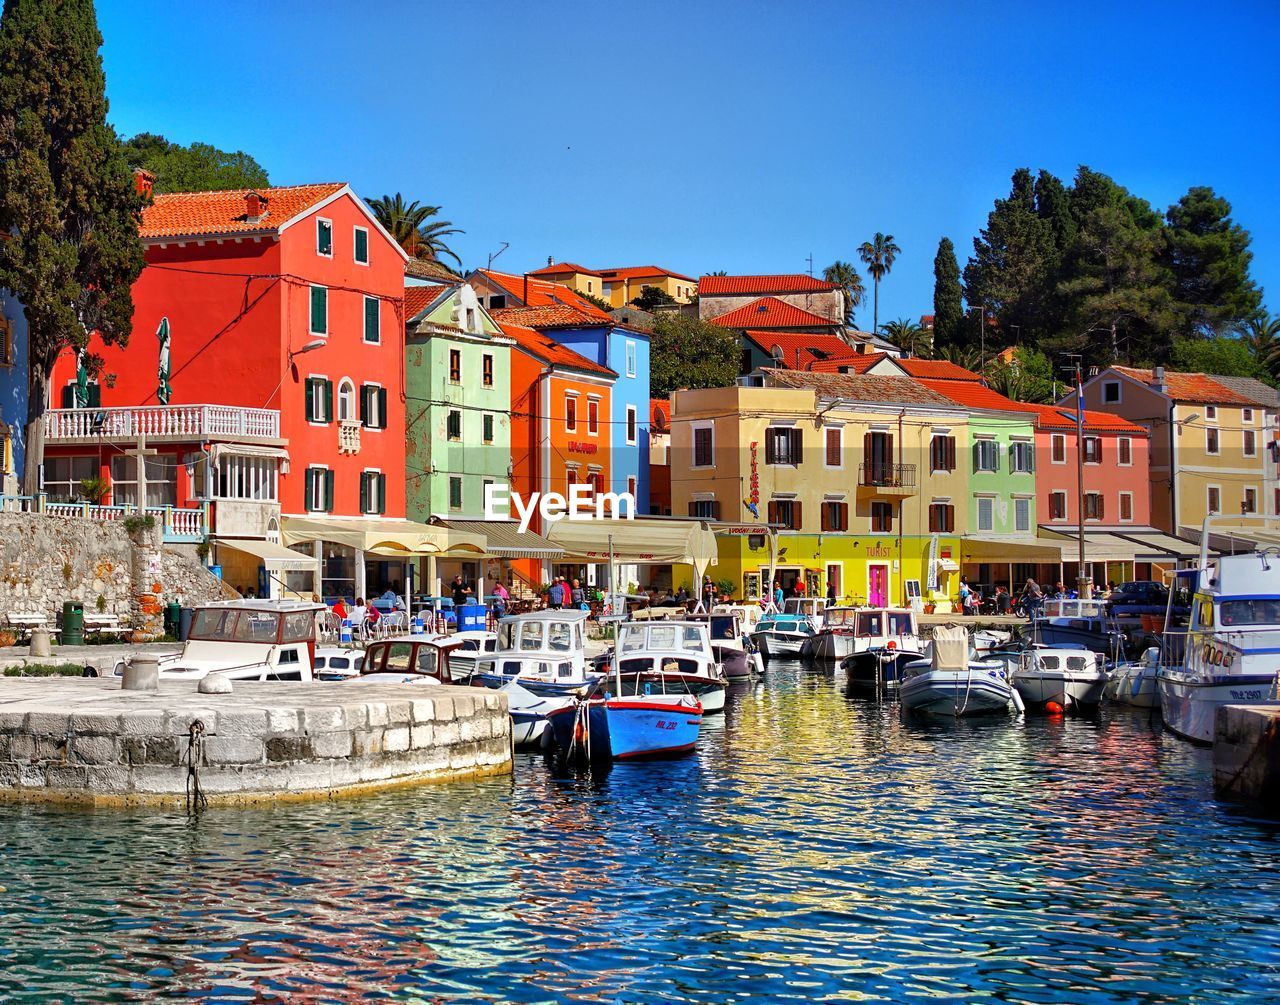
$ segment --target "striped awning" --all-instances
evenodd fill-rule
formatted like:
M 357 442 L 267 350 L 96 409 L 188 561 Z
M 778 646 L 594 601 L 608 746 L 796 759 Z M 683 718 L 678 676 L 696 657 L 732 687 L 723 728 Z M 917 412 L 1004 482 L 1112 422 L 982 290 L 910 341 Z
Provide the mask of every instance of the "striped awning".
M 482 535 L 487 542 L 486 554 L 502 558 L 525 558 L 553 560 L 564 557 L 564 549 L 533 531 L 520 531 L 518 523 L 514 521 L 473 521 L 435 518 L 432 524 L 469 534 Z

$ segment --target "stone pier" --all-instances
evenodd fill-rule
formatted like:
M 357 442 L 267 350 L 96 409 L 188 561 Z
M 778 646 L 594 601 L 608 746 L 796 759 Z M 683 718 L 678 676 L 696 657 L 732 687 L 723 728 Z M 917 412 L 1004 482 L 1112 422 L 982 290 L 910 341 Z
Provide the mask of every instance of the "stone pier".
M 162 681 L 158 692 L 123 691 L 117 679 L 4 678 L 0 680 L 0 801 L 45 801 L 104 806 L 153 805 L 182 806 L 186 804 L 194 732 L 195 772 L 210 804 L 242 804 L 331 798 L 434 781 L 510 772 L 511 736 L 506 696 L 492 690 L 365 681 L 300 683 L 236 682 L 232 695 L 201 695 L 189 681 Z
M 1280 704 L 1227 706 L 1218 708 L 1213 749 L 1214 779 L 1215 787 L 1220 794 L 1241 797 L 1266 803 L 1273 807 L 1280 807 Z

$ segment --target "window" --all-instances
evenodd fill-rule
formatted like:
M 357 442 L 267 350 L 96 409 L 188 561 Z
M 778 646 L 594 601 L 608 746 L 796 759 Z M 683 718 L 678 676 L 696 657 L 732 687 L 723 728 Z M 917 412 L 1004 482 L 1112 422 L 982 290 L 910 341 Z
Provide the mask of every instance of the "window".
M 360 416 L 361 423 L 367 428 L 374 429 L 385 429 L 387 425 L 387 390 L 380 386 L 372 384 L 361 385 Z
M 1217 415 L 1217 406 L 1213 405 L 1207 405 L 1205 411 L 1205 416 L 1207 420 L 1216 421 Z
M 719 501 L 714 499 L 692 500 L 689 504 L 689 516 L 700 519 L 719 520 L 721 511 Z
M 576 431 L 577 427 L 577 397 L 573 395 L 566 396 L 565 407 L 565 415 L 566 429 L 570 432 Z
M 628 405 L 626 409 L 626 440 L 627 444 L 636 444 L 638 435 L 637 422 L 637 411 L 635 406 Z
M 801 526 L 802 510 L 802 505 L 798 500 L 787 499 L 783 500 L 773 500 L 768 503 L 767 517 L 769 523 L 781 525 L 784 529 L 799 530 Z
M 460 349 L 450 349 L 448 357 L 449 377 L 449 381 L 454 384 L 460 384 L 462 380 L 462 355 Z
M 893 508 L 890 503 L 881 501 L 872 501 L 871 506 L 871 532 L 876 533 L 892 533 L 892 524 Z
M 311 286 L 310 291 L 310 322 L 309 329 L 310 333 L 324 336 L 328 335 L 327 320 L 327 312 L 328 292 L 327 288 L 320 286 Z
M 451 510 L 458 510 L 462 508 L 463 504 L 463 482 L 461 476 L 449 476 L 449 492 L 448 505 Z
M 277 464 L 274 458 L 239 456 L 223 453 L 211 467 L 211 483 L 206 491 L 197 491 L 198 497 L 203 498 L 273 501 L 277 499 Z M 201 471 L 201 463 L 197 461 L 197 472 Z
M 990 497 L 980 497 L 976 499 L 977 515 L 977 530 L 982 531 L 992 531 L 994 527 L 994 499 Z
M 494 415 L 485 413 L 483 416 L 482 429 L 483 443 L 493 443 L 494 439 L 494 429 L 495 419 Z
M 1132 442 L 1130 438 L 1126 437 L 1121 437 L 1117 439 L 1118 462 L 1119 466 L 1128 466 L 1132 465 Z
M 824 500 L 820 505 L 821 529 L 825 532 L 842 532 L 848 530 L 848 505 L 842 501 L 836 500 Z
M 372 296 L 364 296 L 364 343 L 377 344 L 381 342 L 380 331 L 380 299 Z
M 974 471 L 979 472 L 995 472 L 999 470 L 999 447 L 994 439 L 980 439 L 975 442 L 973 447 L 974 453 Z
M 99 460 L 92 456 L 52 457 L 46 456 L 43 467 L 43 491 L 48 495 L 51 502 L 70 502 L 79 501 L 82 497 L 81 481 L 98 477 L 100 473 Z
M 1257 512 L 1257 490 L 1253 487 L 1245 487 L 1243 491 L 1243 497 L 1241 507 L 1242 514 L 1251 514 Z
M 376 471 L 365 471 L 361 473 L 360 498 L 360 513 L 379 515 L 385 513 L 385 490 L 386 476 Z
M 1015 530 L 1018 532 L 1029 532 L 1031 529 L 1031 500 L 1027 498 L 1016 498 L 1014 501 L 1015 519 Z
M 308 422 L 325 424 L 331 422 L 333 418 L 332 401 L 333 401 L 332 382 L 323 377 L 309 377 L 306 382 L 304 393 L 305 397 L 305 417 Z
M 319 256 L 332 257 L 333 251 L 333 231 L 331 221 L 321 218 L 317 218 L 316 227 L 316 251 Z
M 1096 492 L 1088 492 L 1084 494 L 1084 516 L 1086 520 L 1103 520 L 1105 514 L 1104 499 L 1103 494 Z
M 895 467 L 893 461 L 893 436 L 887 432 L 872 431 L 865 433 L 863 446 L 864 456 L 861 478 L 862 484 L 871 485 L 893 485 L 897 482 Z
M 954 471 L 956 467 L 955 449 L 956 445 L 955 437 L 950 435 L 933 434 L 930 445 L 930 465 L 931 471 Z
M 693 435 L 693 467 L 711 467 L 714 462 L 714 454 L 713 427 L 694 428 Z
M 462 414 L 460 410 L 454 409 L 448 410 L 446 421 L 446 435 L 448 440 L 455 441 L 461 440 L 462 436 Z
M 1215 428 L 1208 428 L 1206 431 L 1206 453 L 1215 455 L 1219 453 L 1219 431 Z
M 369 260 L 368 229 L 361 227 L 354 227 L 353 252 L 354 261 L 358 264 L 367 265 Z
M 1102 445 L 1101 438 L 1096 436 L 1086 436 L 1083 440 L 1083 444 L 1084 462 L 1088 464 L 1102 464 Z
M 626 490 L 632 497 L 634 500 L 638 495 L 638 482 L 636 476 L 628 476 L 627 481 L 627 486 Z
M 571 496 L 575 484 L 586 484 L 579 481 L 578 476 L 578 467 L 575 465 L 566 465 L 566 497 Z
M 599 429 L 599 399 L 589 396 L 587 410 L 587 429 L 588 435 L 598 435 Z
M 1207 489 L 1207 507 L 1210 514 L 1221 513 L 1220 488 L 1216 486 L 1209 486 Z
M 1048 519 L 1053 520 L 1066 520 L 1066 492 L 1051 492 L 1048 496 Z
M 343 378 L 339 384 L 337 398 L 338 412 L 337 417 L 339 421 L 347 421 L 356 419 L 355 391 L 353 382 L 347 378 Z
M 772 427 L 765 431 L 765 461 L 766 465 L 796 466 L 800 464 L 803 433 L 801 429 L 792 427 Z
M 305 509 L 310 512 L 329 512 L 333 510 L 334 475 L 332 470 L 319 467 L 311 467 L 307 469 L 304 483 Z
M 492 354 L 485 353 L 482 357 L 482 382 L 484 387 L 492 387 L 494 384 L 494 358 Z
M 825 466 L 829 468 L 842 468 L 842 451 L 843 431 L 842 427 L 835 427 L 827 427 L 824 432 L 825 440 Z
M 1244 408 L 1242 411 L 1242 421 L 1245 423 L 1253 423 L 1254 419 L 1254 410 L 1251 408 Z
M 1121 386 L 1119 381 L 1107 381 L 1103 383 L 1103 401 L 1106 403 L 1119 403 L 1121 400 Z
M 1121 492 L 1119 495 L 1119 518 L 1121 522 L 1132 522 L 1133 518 L 1133 494 L 1130 492 Z
M 1256 456 L 1256 446 L 1255 431 L 1247 429 L 1243 431 L 1243 456 L 1250 457 Z
M 954 529 L 954 506 L 948 503 L 934 502 L 929 505 L 929 532 L 934 533 L 952 533 Z
M 15 361 L 12 328 L 12 322 L 0 314 L 0 366 L 13 366 Z
M 1015 473 L 1031 473 L 1034 469 L 1033 445 L 1031 442 L 1017 441 L 1010 444 L 1010 470 Z
M 506 295 L 491 295 L 488 299 L 488 307 L 490 310 L 505 309 L 507 306 L 507 299 Z
M 1051 461 L 1055 464 L 1064 464 L 1066 459 L 1065 435 L 1061 434 L 1051 434 Z
M 627 377 L 635 377 L 637 374 L 637 343 L 632 340 L 627 340 L 625 344 L 625 364 Z

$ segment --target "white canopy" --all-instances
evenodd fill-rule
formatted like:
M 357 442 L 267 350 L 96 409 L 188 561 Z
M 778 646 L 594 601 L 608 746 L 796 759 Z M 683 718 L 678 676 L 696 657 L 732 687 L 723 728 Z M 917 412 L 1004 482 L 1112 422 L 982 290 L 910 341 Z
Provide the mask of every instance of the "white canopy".
M 416 555 L 450 555 L 455 554 L 478 555 L 486 553 L 486 541 L 483 535 L 464 532 L 446 527 L 429 525 L 407 520 L 331 519 L 304 517 L 284 517 L 282 535 L 286 546 L 318 540 L 350 547 L 384 557 L 407 558 Z
M 594 563 L 609 561 L 611 538 L 613 561 L 619 564 L 683 564 L 693 566 L 696 579 L 700 581 L 707 568 L 717 563 L 717 549 L 715 535 L 703 522 L 694 520 L 636 518 L 632 520 L 562 520 L 552 525 L 545 537 L 565 551 L 565 556 Z
M 275 543 L 260 539 L 240 539 L 216 537 L 212 540 L 218 546 L 232 549 L 260 559 L 266 568 L 281 571 L 317 572 L 319 563 L 315 557 L 299 553 Z

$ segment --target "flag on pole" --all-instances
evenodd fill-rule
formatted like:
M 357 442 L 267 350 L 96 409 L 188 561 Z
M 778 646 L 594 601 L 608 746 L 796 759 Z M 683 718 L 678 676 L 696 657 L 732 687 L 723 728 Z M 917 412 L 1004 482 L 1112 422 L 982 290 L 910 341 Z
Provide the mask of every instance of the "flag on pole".
M 170 370 L 170 326 L 167 316 L 162 319 L 156 332 L 156 336 L 160 344 L 159 356 L 157 398 L 160 403 L 167 405 L 171 399 Z

